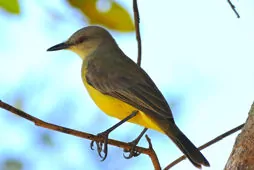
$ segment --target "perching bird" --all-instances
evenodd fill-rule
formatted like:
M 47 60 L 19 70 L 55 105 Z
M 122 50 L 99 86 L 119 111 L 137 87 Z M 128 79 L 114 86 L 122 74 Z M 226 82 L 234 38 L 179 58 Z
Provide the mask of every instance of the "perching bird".
M 108 31 L 101 27 L 97 26 L 88 26 L 77 31 L 66 41 L 50 48 L 46 51 L 52 51 L 66 49 L 70 50 L 78 54 L 83 59 L 82 70 L 82 80 L 89 94 L 99 108 L 108 115 L 115 117 L 121 120 L 125 118 L 135 111 L 139 111 L 132 118 L 127 121 L 152 129 L 156 130 L 167 135 L 189 159 L 193 165 L 199 168 L 202 166 L 209 166 L 209 163 L 202 154 L 180 130 L 175 123 L 173 117 L 171 110 L 164 97 L 148 74 L 139 66 L 124 54 Z

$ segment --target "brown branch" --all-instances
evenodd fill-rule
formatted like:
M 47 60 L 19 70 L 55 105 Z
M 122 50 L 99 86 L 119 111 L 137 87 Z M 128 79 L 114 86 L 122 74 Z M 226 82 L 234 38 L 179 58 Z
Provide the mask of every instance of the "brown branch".
M 104 141 L 104 139 L 98 136 L 94 135 L 84 132 L 79 131 L 72 129 L 60 126 L 50 123 L 44 121 L 31 115 L 24 112 L 0 100 L 0 108 L 2 108 L 15 114 L 23 118 L 32 122 L 37 126 L 56 131 L 67 134 L 86 139 L 101 142 L 99 141 Z M 138 147 L 138 146 L 135 148 L 137 152 L 139 152 L 148 155 L 152 161 L 154 165 L 154 167 L 157 167 L 158 165 L 158 160 L 156 155 L 152 147 L 150 147 L 151 145 L 151 141 L 149 140 L 148 139 L 149 147 L 149 148 Z M 132 149 L 133 146 L 131 144 L 115 140 L 111 139 L 108 139 L 108 144 L 121 148 L 128 150 Z M 157 162 L 155 161 L 156 159 L 157 161 Z
M 140 20 L 138 7 L 137 2 L 137 0 L 133 0 L 133 7 L 134 15 L 135 25 L 136 37 L 138 45 L 138 54 L 137 61 L 137 65 L 141 66 L 141 51 L 142 53 L 141 41 L 140 30 L 139 26 Z
M 240 19 L 240 16 L 238 12 L 237 12 L 235 7 L 232 3 L 231 0 L 227 0 L 230 6 L 236 15 L 238 19 L 239 17 Z
M 242 124 L 222 134 L 208 142 L 202 145 L 197 149 L 202 150 L 210 146 L 215 143 L 216 143 L 226 137 L 242 129 L 244 125 L 245 124 Z M 171 163 L 165 168 L 163 169 L 166 170 L 167 170 L 171 168 L 175 165 L 184 160 L 185 158 L 186 160 L 186 156 L 184 155 L 180 157 Z
M 139 11 L 138 9 L 137 0 L 133 0 L 133 8 L 135 24 L 136 38 L 138 46 L 138 50 L 137 65 L 140 66 L 141 66 L 141 61 L 142 49 L 141 42 L 140 29 L 139 25 L 140 21 Z M 149 155 L 153 164 L 155 170 L 161 170 L 161 169 L 158 158 L 152 146 L 151 140 L 146 134 L 146 138 L 149 144 Z
M 147 141 L 149 145 L 149 151 L 150 149 L 149 155 L 151 159 L 154 166 L 154 169 L 157 170 L 161 170 L 161 169 L 158 158 L 154 150 L 152 145 L 151 140 L 148 136 L 147 134 L 146 136 L 145 136 Z

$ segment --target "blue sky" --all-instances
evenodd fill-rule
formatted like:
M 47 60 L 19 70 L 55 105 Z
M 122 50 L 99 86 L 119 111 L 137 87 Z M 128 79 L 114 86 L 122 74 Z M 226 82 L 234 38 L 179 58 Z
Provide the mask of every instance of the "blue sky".
M 253 89 L 254 83 L 253 55 L 254 27 L 253 21 L 254 15 L 254 2 L 250 0 L 244 1 L 233 1 L 242 18 L 237 19 L 227 2 L 219 0 L 209 1 L 172 1 L 160 0 L 155 2 L 138 1 L 141 19 L 141 31 L 143 51 L 142 56 L 142 66 L 156 83 L 159 88 L 172 106 L 174 116 L 178 125 L 187 136 L 198 146 L 210 140 L 220 134 L 246 121 L 248 111 L 254 99 Z M 81 60 L 77 55 L 67 51 L 51 53 L 46 52 L 47 48 L 65 40 L 78 29 L 89 24 L 83 21 L 81 15 L 76 11 L 70 9 L 64 1 L 53 1 L 55 2 L 21 0 L 22 16 L 13 16 L 1 10 L 0 25 L 0 95 L 2 100 L 14 105 L 21 105 L 23 110 L 46 121 L 95 134 L 104 130 L 113 125 L 117 120 L 106 116 L 99 110 L 91 100 L 82 84 L 80 72 L 81 66 Z M 28 122 L 0 109 L 0 163 L 7 158 L 15 158 L 24 162 L 25 169 L 62 169 L 95 169 L 137 169 L 152 169 L 150 160 L 144 155 L 127 161 L 122 156 L 122 150 L 111 146 L 107 161 L 101 162 L 97 154 L 89 149 L 89 141 L 39 128 Z M 223 169 L 233 146 L 237 133 L 202 151 L 211 164 L 211 169 Z M 163 168 L 182 154 L 167 137 L 151 130 L 147 133 L 151 138 L 156 152 Z M 137 51 L 136 42 L 134 33 L 111 32 L 119 45 L 128 56 L 136 61 Z M 124 141 L 131 141 L 143 128 L 132 124 L 126 123 L 109 137 Z M 192 165 L 188 161 L 184 161 L 172 169 L 191 169 Z M 46 134 L 50 136 L 53 146 L 43 143 L 42 137 Z M 128 1 L 120 1 L 128 10 L 132 15 L 132 4 Z M 143 139 L 140 145 L 147 146 L 147 142 Z

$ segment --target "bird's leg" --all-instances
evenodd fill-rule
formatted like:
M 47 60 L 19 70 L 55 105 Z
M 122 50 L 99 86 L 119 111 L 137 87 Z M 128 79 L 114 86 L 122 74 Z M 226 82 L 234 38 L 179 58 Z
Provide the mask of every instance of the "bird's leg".
M 104 161 L 106 159 L 108 151 L 108 137 L 109 133 L 110 133 L 119 126 L 125 122 L 136 116 L 138 113 L 138 111 L 133 111 L 130 115 L 120 121 L 116 124 L 105 131 L 101 133 L 97 134 L 97 136 L 103 138 L 103 141 L 97 141 L 92 141 L 90 145 L 90 146 L 93 151 L 93 147 L 94 143 L 95 142 L 97 147 L 97 151 L 99 155 L 102 159 L 101 161 Z M 103 151 L 104 155 L 101 154 Z
M 140 140 L 145 133 L 148 129 L 146 128 L 145 127 L 136 139 L 135 139 L 131 142 L 128 143 L 132 146 L 131 149 L 124 149 L 124 152 L 128 152 L 129 154 L 128 156 L 122 155 L 125 157 L 123 158 L 129 159 L 133 157 L 136 157 L 140 155 L 140 152 L 136 151 L 136 149 L 135 149 Z

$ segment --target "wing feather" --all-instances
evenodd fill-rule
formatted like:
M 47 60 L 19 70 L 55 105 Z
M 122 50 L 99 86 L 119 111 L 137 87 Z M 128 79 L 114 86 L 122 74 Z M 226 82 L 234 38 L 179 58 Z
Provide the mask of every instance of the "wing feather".
M 89 84 L 102 93 L 116 98 L 129 104 L 145 113 L 163 117 L 166 118 L 172 118 L 172 114 L 170 109 L 165 99 L 152 80 L 145 72 L 143 69 L 136 65 L 133 61 L 128 58 L 123 60 L 123 58 L 115 58 L 111 63 L 96 59 L 90 60 L 87 65 L 86 79 Z M 113 65 L 115 66 L 112 66 L 112 62 L 114 62 Z M 125 69 L 128 68 L 128 70 Z

